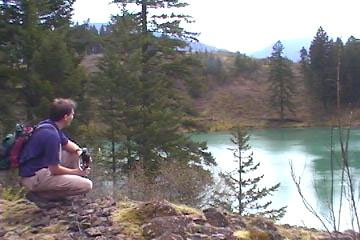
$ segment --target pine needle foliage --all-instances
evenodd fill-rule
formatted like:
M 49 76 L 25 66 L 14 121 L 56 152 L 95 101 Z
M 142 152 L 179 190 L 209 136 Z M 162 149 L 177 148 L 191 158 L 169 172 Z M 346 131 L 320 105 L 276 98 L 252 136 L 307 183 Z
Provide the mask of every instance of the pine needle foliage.
M 255 162 L 253 158 L 253 152 L 248 152 L 251 148 L 249 144 L 250 136 L 247 131 L 237 126 L 232 132 L 231 142 L 236 146 L 228 149 L 233 152 L 233 154 L 235 161 L 238 165 L 236 169 L 230 172 L 221 173 L 220 176 L 224 183 L 224 188 L 216 193 L 215 205 L 221 206 L 230 210 L 237 212 L 239 215 L 244 216 L 255 214 L 261 215 L 273 219 L 277 220 L 284 216 L 287 207 L 282 207 L 278 209 L 272 209 L 271 206 L 272 201 L 266 199 L 279 189 L 280 183 L 274 185 L 270 187 L 262 187 L 261 181 L 264 177 L 264 175 L 254 176 L 261 162 Z
M 293 103 L 293 97 L 295 93 L 293 79 L 293 74 L 291 68 L 290 61 L 283 57 L 283 52 L 284 48 L 281 42 L 277 41 L 273 47 L 273 51 L 270 60 L 270 67 L 269 80 L 270 102 L 277 111 L 279 115 L 281 121 L 283 121 L 285 117 L 285 111 L 287 110 L 293 113 L 295 106 Z
M 48 103 L 55 97 L 71 97 L 79 101 L 78 97 L 81 93 L 81 86 L 84 82 L 85 76 L 79 67 L 79 62 L 71 48 L 67 44 L 66 34 L 70 24 L 73 0 L 51 1 L 42 0 L 34 1 L 17 0 L 15 1 L 0 1 L 0 28 L 1 34 L 0 51 L 8 54 L 5 65 L 0 66 L 0 75 L 5 79 L 10 79 L 12 87 L 15 88 L 16 101 L 25 106 L 26 114 L 23 114 L 21 121 L 35 122 L 43 118 L 46 115 Z
M 121 157 L 127 160 L 127 168 L 132 168 L 138 161 L 146 171 L 147 175 L 151 177 L 155 176 L 161 163 L 169 160 L 198 165 L 205 164 L 215 164 L 214 160 L 210 154 L 206 153 L 206 145 L 194 143 L 184 134 L 180 130 L 184 117 L 180 97 L 175 90 L 175 83 L 180 79 L 188 77 L 190 72 L 188 68 L 192 67 L 186 56 L 180 49 L 184 48 L 186 44 L 182 39 L 191 35 L 179 26 L 180 20 L 187 17 L 183 15 L 177 15 L 173 14 L 149 15 L 150 9 L 158 8 L 166 12 L 163 8 L 182 7 L 175 1 L 115 1 L 123 6 L 121 15 L 114 17 L 104 42 L 104 58 L 99 66 L 100 70 L 96 88 L 97 93 L 102 100 L 99 104 L 103 119 L 108 126 L 107 133 L 113 143 L 111 154 L 113 158 L 113 171 L 117 167 Z M 139 7 L 139 12 L 131 13 L 126 9 L 127 4 L 134 4 Z M 116 142 L 121 144 L 116 146 Z
M 310 46 L 309 50 L 310 68 L 312 72 L 311 86 L 316 97 L 322 102 L 325 109 L 329 109 L 332 103 L 334 103 L 336 98 L 336 73 L 337 59 L 335 45 L 332 39 L 330 39 L 325 30 L 320 26 Z

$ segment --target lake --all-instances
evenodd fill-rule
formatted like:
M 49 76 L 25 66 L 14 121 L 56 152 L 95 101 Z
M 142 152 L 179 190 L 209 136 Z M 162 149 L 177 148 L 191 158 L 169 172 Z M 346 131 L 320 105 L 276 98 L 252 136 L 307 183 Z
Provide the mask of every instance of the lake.
M 328 215 L 328 207 L 330 187 L 330 150 L 331 136 L 330 129 L 324 128 L 309 128 L 305 129 L 271 129 L 251 130 L 250 146 L 255 160 L 261 163 L 257 174 L 265 174 L 264 179 L 261 181 L 267 186 L 271 186 L 277 183 L 281 184 L 279 190 L 271 197 L 274 207 L 288 206 L 286 216 L 279 222 L 295 225 L 311 227 L 322 228 L 322 226 L 316 218 L 306 210 L 298 193 L 295 185 L 291 177 L 290 164 L 290 160 L 292 162 L 297 176 L 301 176 L 301 187 L 304 193 L 306 200 L 321 214 L 325 216 Z M 209 150 L 216 159 L 218 165 L 213 172 L 226 171 L 234 170 L 238 165 L 233 160 L 232 152 L 227 149 L 233 146 L 230 140 L 231 135 L 227 132 L 218 132 L 216 133 L 209 133 L 192 135 L 192 139 L 196 141 L 207 141 Z M 355 179 L 357 203 L 359 203 L 359 199 L 360 149 L 360 129 L 355 129 L 351 131 L 349 149 L 349 158 L 352 166 L 351 170 Z M 339 206 L 340 196 L 340 185 L 341 175 L 340 166 L 337 162 L 334 175 L 335 181 L 335 206 Z M 343 206 L 342 211 L 341 224 L 341 229 L 351 229 L 350 213 L 348 207 Z M 334 130 L 334 139 L 339 139 L 339 134 L 338 130 Z M 337 159 L 339 159 L 339 152 L 337 150 Z M 339 150 L 339 144 L 335 148 Z

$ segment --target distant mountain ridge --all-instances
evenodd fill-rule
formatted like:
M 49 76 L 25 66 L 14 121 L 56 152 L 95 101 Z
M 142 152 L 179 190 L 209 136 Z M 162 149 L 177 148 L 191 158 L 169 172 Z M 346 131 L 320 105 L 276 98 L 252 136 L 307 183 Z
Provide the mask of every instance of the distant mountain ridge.
M 295 62 L 300 61 L 300 51 L 303 46 L 308 49 L 312 40 L 313 39 L 307 38 L 299 39 L 287 40 L 281 41 L 284 46 L 284 56 Z M 199 42 L 188 42 L 189 46 L 183 49 L 184 51 L 199 52 L 231 52 L 225 49 L 220 49 L 214 46 L 212 46 Z M 256 58 L 266 58 L 270 56 L 272 52 L 273 45 L 265 47 L 261 50 L 248 54 L 246 55 Z M 88 23 L 96 27 L 99 32 L 102 25 L 107 26 L 109 23 Z
M 225 49 L 221 49 L 208 45 L 204 44 L 200 42 L 188 42 L 189 45 L 185 50 L 193 52 L 229 52 L 229 51 Z
M 225 52 L 229 52 L 229 51 L 225 49 L 221 49 L 217 48 L 216 47 L 201 43 L 202 42 L 188 42 L 189 46 L 183 49 L 184 51 L 199 52 L 220 52 L 218 51 Z M 107 23 L 89 23 L 89 25 L 94 25 L 99 32 L 102 25 L 106 26 L 109 24 Z
M 287 40 L 281 41 L 284 47 L 284 56 L 297 63 L 300 59 L 300 50 L 304 47 L 308 50 L 311 43 L 312 39 L 308 38 L 302 38 L 304 39 L 299 39 Z M 254 52 L 250 54 L 249 55 L 249 56 L 257 58 L 266 58 L 270 56 L 271 56 L 273 44 L 259 51 Z

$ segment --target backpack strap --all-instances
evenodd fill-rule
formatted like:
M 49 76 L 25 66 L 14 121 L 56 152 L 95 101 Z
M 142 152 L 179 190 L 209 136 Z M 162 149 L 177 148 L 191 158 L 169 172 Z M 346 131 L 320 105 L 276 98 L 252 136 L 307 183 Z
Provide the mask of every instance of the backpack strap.
M 49 123 L 41 123 L 37 125 L 35 125 L 34 124 L 33 129 L 29 136 L 28 134 L 26 141 L 25 139 L 23 144 L 22 144 L 21 148 L 25 147 L 23 145 L 25 145 L 31 136 L 37 131 L 43 128 L 46 128 L 55 130 L 58 135 L 58 133 L 57 128 L 51 124 Z M 19 164 L 21 165 L 29 161 L 31 159 L 23 160 L 25 161 L 20 161 L 20 159 L 18 159 Z M 18 157 L 20 157 L 20 154 L 18 154 Z
M 49 128 L 49 129 L 51 128 L 57 131 L 56 127 L 49 123 L 41 123 L 39 124 L 35 126 L 34 125 L 34 130 L 37 130 L 41 128 Z

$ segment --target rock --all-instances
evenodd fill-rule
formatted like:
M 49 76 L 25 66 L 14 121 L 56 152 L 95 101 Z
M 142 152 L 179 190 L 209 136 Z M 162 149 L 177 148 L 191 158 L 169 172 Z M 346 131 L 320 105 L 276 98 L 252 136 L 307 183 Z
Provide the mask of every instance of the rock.
M 194 215 L 196 216 L 189 216 L 194 223 L 202 225 L 206 223 L 207 221 L 206 217 L 205 219 L 204 216 L 200 216 Z
M 246 228 L 246 225 L 244 221 L 241 216 L 236 215 L 236 216 L 234 215 L 229 218 L 229 221 L 230 225 L 231 225 L 239 230 L 239 229 Z
M 203 211 L 208 222 L 212 225 L 218 227 L 227 227 L 229 224 L 229 222 L 224 215 L 220 211 L 215 208 L 208 208 Z
M 91 214 L 95 212 L 95 209 L 86 209 L 82 211 L 81 215 L 87 215 Z
M 263 233 L 271 236 L 271 239 L 276 240 L 280 240 L 284 239 L 284 237 L 280 235 L 277 228 L 272 220 L 266 219 L 262 217 L 255 217 L 254 219 L 253 217 L 249 224 L 252 228 L 254 226 L 259 229 L 263 231 Z M 260 230 L 259 232 L 261 232 Z
M 93 226 L 97 226 L 103 224 L 108 225 L 108 218 L 104 217 L 96 217 L 91 220 L 91 225 Z
M 350 240 L 357 239 L 350 236 L 351 235 L 335 232 L 334 231 L 331 235 L 331 236 L 327 233 L 320 234 L 316 239 L 319 240 L 330 240 L 334 239 L 339 240 Z
M 4 236 L 7 232 L 4 228 L 0 227 L 0 238 Z
M 194 234 L 204 234 L 211 237 L 211 239 L 217 240 L 224 239 L 229 239 L 227 240 L 235 239 L 233 235 L 233 231 L 230 228 L 226 227 L 227 228 L 221 227 L 216 227 L 212 225 L 208 224 L 209 225 L 199 225 L 194 223 L 190 223 L 188 227 L 188 233 L 191 237 Z
M 95 240 L 108 240 L 108 238 L 103 236 L 99 236 L 95 237 Z
M 187 238 L 187 239 L 194 240 L 211 240 L 211 237 L 206 235 L 207 234 L 193 234 L 192 236 Z
M 241 217 L 235 214 L 227 213 L 214 208 L 206 209 L 203 214 L 193 211 L 184 211 L 182 207 L 174 205 L 166 201 L 156 201 L 143 203 L 131 202 L 124 206 L 132 205 L 130 215 L 118 222 L 112 214 L 117 210 L 116 204 L 110 199 L 92 201 L 89 199 L 77 198 L 71 206 L 60 205 L 49 210 L 40 209 L 33 204 L 23 200 L 12 202 L 0 199 L 0 239 L 12 240 L 27 239 L 31 240 L 40 239 L 53 240 L 57 239 L 66 240 L 78 239 L 117 240 L 135 240 L 137 236 L 142 236 L 146 239 L 163 240 L 223 240 L 246 239 L 281 240 L 285 238 L 290 240 L 301 239 L 305 236 L 313 240 L 330 240 L 330 236 L 323 231 L 287 226 L 275 225 L 272 221 L 259 217 Z M 333 237 L 340 240 L 360 239 L 360 234 L 350 230 L 343 233 L 332 233 Z M 138 231 L 136 237 L 131 237 L 128 230 L 133 227 Z M 122 202 L 117 205 L 122 210 Z M 50 230 L 50 225 L 55 226 Z
M 143 203 L 139 208 L 139 211 L 141 215 L 144 219 L 150 219 L 158 217 L 173 216 L 174 216 L 178 215 L 177 211 L 171 206 L 169 202 L 163 200 L 161 201 L 156 201 Z
M 71 232 L 69 235 L 71 239 L 81 239 L 82 237 L 80 233 L 78 232 Z
M 360 239 L 360 233 L 358 233 L 352 230 L 348 230 L 344 231 L 344 233 L 345 234 L 352 237 L 354 239 Z
M 68 226 L 67 230 L 71 231 L 72 232 L 79 232 L 80 225 L 79 224 L 77 221 L 71 221 Z
M 112 226 L 114 227 L 111 227 L 108 229 L 111 234 L 112 235 L 116 235 L 120 234 L 123 230 L 122 228 L 117 226 Z
M 100 226 L 101 227 L 97 227 L 89 228 L 83 231 L 89 236 L 92 237 L 94 237 L 100 236 L 104 233 L 105 229 L 104 227 Z
M 274 223 L 270 220 L 260 217 L 256 217 L 251 220 L 250 223 L 253 226 L 255 226 L 260 229 L 266 231 L 277 231 L 277 229 Z
M 48 226 L 50 223 L 50 216 L 44 216 L 43 218 L 39 219 L 39 220 L 32 223 L 31 226 L 32 227 L 36 228 L 37 227 L 41 227 Z
M 150 238 L 151 239 L 159 237 L 164 234 L 167 233 L 172 233 L 177 234 L 183 236 L 185 236 L 185 234 L 187 226 L 190 222 L 190 221 L 187 217 L 183 216 L 170 216 L 166 217 L 159 217 L 151 219 L 149 223 L 142 225 L 143 233 L 146 239 Z
M 165 233 L 159 237 L 154 239 L 155 240 L 183 240 L 186 239 L 181 236 L 176 234 L 170 233 Z
M 101 215 L 102 216 L 106 217 L 110 216 L 113 211 L 113 208 L 104 208 L 103 210 L 102 208 Z
M 80 225 L 81 229 L 86 229 L 91 227 L 92 226 L 91 223 L 86 220 L 87 221 L 84 221 L 80 222 Z
M 13 231 L 10 231 L 8 232 L 4 235 L 2 239 L 11 240 L 23 240 L 23 238 L 21 238 L 18 234 Z

